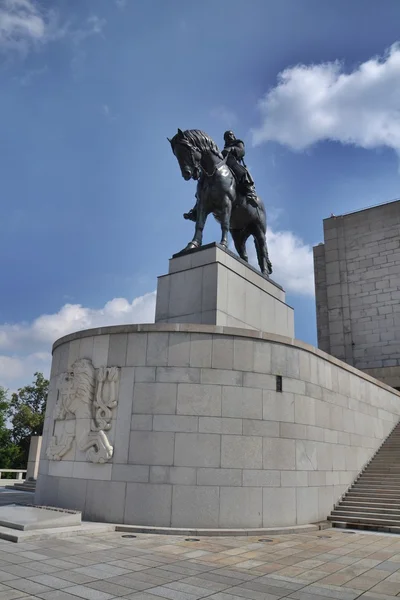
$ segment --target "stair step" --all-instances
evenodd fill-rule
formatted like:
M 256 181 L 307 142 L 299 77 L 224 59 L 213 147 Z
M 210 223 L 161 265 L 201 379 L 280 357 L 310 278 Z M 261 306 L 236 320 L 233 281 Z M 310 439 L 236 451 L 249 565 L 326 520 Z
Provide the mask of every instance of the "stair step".
M 340 506 L 346 506 L 344 505 L 353 506 L 381 506 L 383 509 L 386 505 L 389 508 L 394 508 L 398 506 L 400 510 L 400 498 L 398 499 L 394 498 L 390 500 L 386 500 L 381 498 L 348 498 L 345 497 L 340 503 Z
M 392 518 L 390 519 L 382 518 L 379 514 L 375 516 L 367 514 L 360 514 L 356 516 L 348 516 L 337 512 L 333 512 L 332 514 L 327 517 L 329 521 L 335 520 L 339 520 L 346 521 L 349 523 L 360 523 L 372 525 L 395 526 L 400 528 L 400 519 L 398 520 Z
M 374 514 L 389 515 L 394 518 L 400 518 L 400 508 L 380 507 L 373 506 L 369 507 L 356 505 L 357 506 L 351 506 L 340 503 L 336 509 L 335 508 L 332 514 L 336 514 L 338 511 L 342 513 L 349 513 L 350 515 L 354 513 L 359 514 L 370 514 L 370 513 Z
M 365 530 L 380 531 L 390 533 L 400 533 L 400 527 L 395 526 L 381 525 L 374 525 L 359 523 L 350 523 L 338 519 L 336 520 L 330 520 L 332 527 L 336 528 L 340 528 L 347 529 L 345 528 L 354 529 Z

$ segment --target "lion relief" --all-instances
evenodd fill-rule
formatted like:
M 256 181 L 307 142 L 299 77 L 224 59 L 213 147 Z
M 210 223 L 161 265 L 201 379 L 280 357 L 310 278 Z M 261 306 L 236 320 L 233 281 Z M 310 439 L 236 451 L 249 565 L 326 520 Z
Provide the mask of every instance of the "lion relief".
M 113 457 L 113 448 L 105 432 L 111 428 L 112 412 L 117 405 L 117 387 L 119 376 L 119 369 L 115 367 L 95 369 L 91 361 L 87 359 L 79 359 L 73 363 L 71 370 L 61 375 L 58 380 L 58 395 L 54 413 L 54 427 L 61 422 L 63 426 L 62 433 L 58 436 L 54 434 L 46 451 L 47 457 L 51 460 L 60 460 L 71 448 L 75 439 L 77 449 L 86 452 L 86 457 L 88 461 L 96 463 L 105 463 Z

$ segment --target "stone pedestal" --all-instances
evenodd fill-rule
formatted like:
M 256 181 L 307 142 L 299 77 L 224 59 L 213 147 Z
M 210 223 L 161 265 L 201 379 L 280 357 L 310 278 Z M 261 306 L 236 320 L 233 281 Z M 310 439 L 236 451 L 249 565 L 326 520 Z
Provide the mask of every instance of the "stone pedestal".
M 28 459 L 26 478 L 26 480 L 36 480 L 38 475 L 40 455 L 41 451 L 42 441 L 42 436 L 32 436 L 30 441 L 30 445 Z
M 163 527 L 219 529 L 256 528 L 301 525 L 323 520 L 400 418 L 400 393 L 324 353 L 293 338 L 293 310 L 287 306 L 282 288 L 215 244 L 171 259 L 169 274 L 159 278 L 156 323 L 105 327 L 77 332 L 55 342 L 54 347 L 39 474 L 35 498 L 38 504 L 80 510 L 85 520 Z
M 235 254 L 214 243 L 188 253 L 175 255 L 170 261 L 168 274 L 158 278 L 156 312 L 155 323 L 189 323 L 239 327 L 272 333 L 294 338 L 294 318 L 293 309 L 285 303 L 285 291 L 277 284 L 240 259 Z

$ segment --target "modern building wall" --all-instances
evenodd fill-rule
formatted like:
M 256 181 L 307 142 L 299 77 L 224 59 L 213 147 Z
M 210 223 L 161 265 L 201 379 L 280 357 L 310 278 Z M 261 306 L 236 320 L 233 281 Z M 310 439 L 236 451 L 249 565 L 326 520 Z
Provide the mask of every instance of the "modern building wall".
M 400 419 L 400 393 L 307 344 L 286 337 L 238 328 L 187 324 L 118 325 L 79 332 L 55 342 L 36 498 L 38 504 L 82 510 L 84 519 L 141 525 L 209 528 L 251 528 L 296 525 L 323 520 Z M 87 359 L 97 368 L 120 368 L 117 403 L 107 435 L 114 448 L 113 455 L 107 462 L 94 464 L 73 444 L 59 460 L 49 460 L 46 451 L 57 427 L 55 409 L 60 378 L 80 359 Z M 72 413 L 66 423 L 71 434 L 75 423 Z M 282 391 L 277 390 L 277 375 L 282 377 Z
M 333 216 L 323 221 L 324 243 L 314 247 L 314 263 L 316 298 L 318 346 L 322 350 L 396 387 L 400 387 L 400 200 L 341 216 Z

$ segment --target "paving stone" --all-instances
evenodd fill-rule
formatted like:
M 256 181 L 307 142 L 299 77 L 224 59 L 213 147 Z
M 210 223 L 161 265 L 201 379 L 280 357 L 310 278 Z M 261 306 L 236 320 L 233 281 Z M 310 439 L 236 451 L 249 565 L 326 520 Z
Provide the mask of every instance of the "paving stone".
M 113 595 L 97 590 L 83 586 L 72 586 L 74 587 L 66 588 L 66 592 L 84 599 L 89 600 L 108 600 L 114 597 Z

